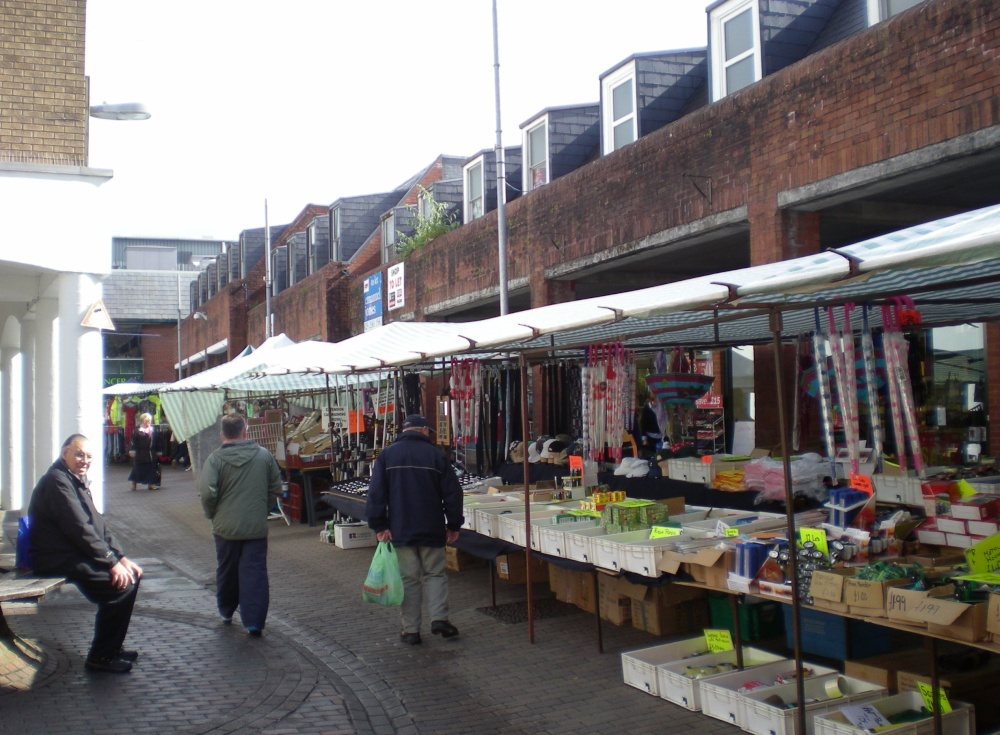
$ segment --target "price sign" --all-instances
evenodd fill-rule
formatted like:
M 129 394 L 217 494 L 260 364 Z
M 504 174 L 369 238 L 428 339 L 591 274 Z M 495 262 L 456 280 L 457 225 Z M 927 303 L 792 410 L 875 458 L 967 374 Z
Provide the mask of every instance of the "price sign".
M 704 632 L 707 646 L 710 653 L 716 653 L 724 651 L 733 650 L 734 647 L 731 632 L 724 629 L 705 629 Z
M 569 467 L 571 471 L 575 471 L 582 475 L 584 470 L 583 465 L 583 457 L 576 455 L 571 455 L 568 457 L 569 461 Z
M 651 530 L 649 538 L 652 539 L 680 536 L 682 530 L 678 527 L 662 526 L 654 525 Z
M 727 538 L 737 538 L 741 535 L 738 528 L 726 528 L 724 535 Z
M 924 701 L 924 703 L 928 710 L 933 711 L 934 701 L 933 689 L 931 685 L 923 682 L 917 681 L 917 687 L 919 692 Z M 938 688 L 938 703 L 941 714 L 951 713 L 952 709 L 945 690 Z
M 881 728 L 887 727 L 891 725 L 890 721 L 872 704 L 863 704 L 844 707 L 840 710 L 846 719 L 858 729 L 870 732 L 874 732 Z
M 851 488 L 864 492 L 871 496 L 875 492 L 871 477 L 858 473 L 851 473 L 850 475 L 849 484 Z
M 729 525 L 720 520 L 716 523 L 715 535 L 717 536 L 724 537 L 728 535 L 728 531 L 732 530 Z
M 1000 569 L 1000 533 L 984 540 L 965 550 L 965 557 L 971 572 L 976 573 L 989 573 Z
M 964 479 L 962 479 L 957 482 L 957 486 L 960 496 L 963 500 L 978 494 L 971 484 Z
M 803 528 L 799 530 L 799 536 L 800 540 L 803 544 L 808 541 L 811 541 L 816 549 L 822 552 L 825 556 L 829 556 L 826 533 L 823 529 L 815 529 Z
M 348 426 L 349 420 L 348 410 L 346 406 L 334 406 L 330 407 L 322 407 L 321 412 L 322 428 L 328 432 L 331 425 L 335 428 L 343 428 Z

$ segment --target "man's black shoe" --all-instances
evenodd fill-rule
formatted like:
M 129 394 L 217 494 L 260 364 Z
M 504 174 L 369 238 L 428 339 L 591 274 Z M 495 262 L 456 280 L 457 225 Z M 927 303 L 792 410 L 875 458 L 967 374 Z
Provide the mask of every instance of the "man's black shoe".
M 138 651 L 121 648 L 117 654 L 117 658 L 129 662 L 133 662 L 137 660 L 139 655 Z
M 411 645 L 416 645 L 422 643 L 421 637 L 419 632 L 414 633 L 401 633 L 400 640 L 404 643 Z
M 88 657 L 85 662 L 85 668 L 91 671 L 107 672 L 112 673 L 126 673 L 130 671 L 132 667 L 131 662 L 118 658 L 100 658 Z
M 459 630 L 448 621 L 433 621 L 431 627 L 431 632 L 435 635 L 440 635 L 445 639 L 454 637 L 459 635 Z

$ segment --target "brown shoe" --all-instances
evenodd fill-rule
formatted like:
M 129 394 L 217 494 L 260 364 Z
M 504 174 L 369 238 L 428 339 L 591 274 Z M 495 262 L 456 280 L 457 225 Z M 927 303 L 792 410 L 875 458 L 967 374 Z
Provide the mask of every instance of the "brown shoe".
M 137 491 L 137 484 L 133 483 L 131 486 L 131 491 L 133 492 Z

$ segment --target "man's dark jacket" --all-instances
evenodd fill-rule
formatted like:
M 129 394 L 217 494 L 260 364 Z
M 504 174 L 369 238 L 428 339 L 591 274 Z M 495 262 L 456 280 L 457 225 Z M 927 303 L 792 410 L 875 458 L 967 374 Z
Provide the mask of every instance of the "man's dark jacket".
M 105 520 L 95 507 L 90 492 L 85 483 L 71 473 L 63 460 L 59 459 L 52 465 L 33 490 L 28 511 L 31 521 L 29 534 L 32 566 L 36 572 L 67 574 L 82 561 L 96 568 L 112 569 L 125 554 L 106 526 Z
M 446 530 L 458 531 L 464 523 L 462 490 L 454 470 L 441 451 L 418 431 L 404 431 L 392 444 L 380 452 L 374 465 L 367 498 L 367 518 L 369 527 L 378 532 L 388 529 L 392 532 L 394 545 L 440 547 L 446 546 Z

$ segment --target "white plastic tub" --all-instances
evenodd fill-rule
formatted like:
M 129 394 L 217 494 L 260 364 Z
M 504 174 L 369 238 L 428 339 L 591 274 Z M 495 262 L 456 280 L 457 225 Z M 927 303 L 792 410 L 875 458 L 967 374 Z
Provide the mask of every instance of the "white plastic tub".
M 623 653 L 622 658 L 623 677 L 625 684 L 654 695 L 659 695 L 656 667 L 661 664 L 677 661 L 685 658 L 707 653 L 707 646 L 703 635 L 689 639 L 645 648 Z
M 701 711 L 701 694 L 700 683 L 715 678 L 711 676 L 695 679 L 685 675 L 689 666 L 701 667 L 722 664 L 736 664 L 736 650 L 730 650 L 672 662 L 657 666 L 658 688 L 660 697 L 693 711 Z M 743 647 L 744 670 L 758 666 L 785 660 L 781 656 L 751 647 Z M 729 672 L 713 675 L 719 676 Z
M 813 699 L 818 700 L 805 706 L 807 735 L 814 735 L 814 717 L 845 707 L 883 698 L 889 693 L 886 688 L 858 679 L 837 675 L 827 675 L 808 678 L 803 682 L 804 696 L 807 701 Z M 797 708 L 788 708 L 776 705 L 778 699 L 787 704 L 794 704 L 797 700 L 797 687 L 794 682 L 759 691 L 752 691 L 742 696 L 746 713 L 744 730 L 755 735 L 799 735 Z M 841 694 L 832 699 L 828 687 Z

